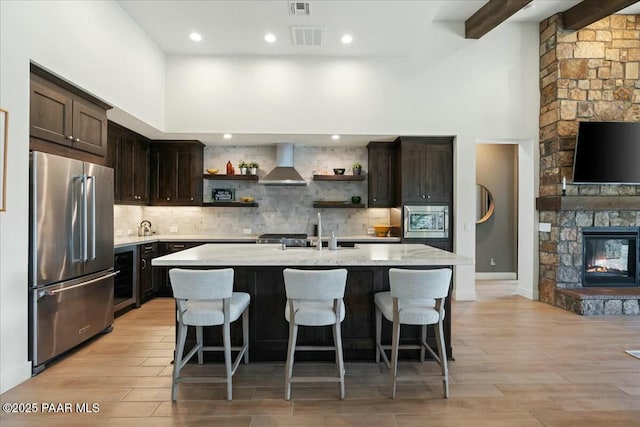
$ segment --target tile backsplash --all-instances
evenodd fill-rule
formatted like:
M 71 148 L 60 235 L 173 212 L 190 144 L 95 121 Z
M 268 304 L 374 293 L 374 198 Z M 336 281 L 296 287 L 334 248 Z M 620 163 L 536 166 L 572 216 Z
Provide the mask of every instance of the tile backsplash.
M 251 234 L 260 234 L 270 232 L 300 233 L 313 234 L 313 227 L 317 222 L 317 213 L 322 212 L 323 235 L 328 235 L 333 231 L 338 235 L 364 235 L 375 224 L 389 224 L 389 209 L 355 209 L 351 208 L 319 209 L 312 206 L 315 200 L 334 201 L 344 200 L 349 202 L 352 196 L 359 196 L 366 205 L 367 198 L 367 181 L 349 181 L 341 182 L 312 180 L 313 174 L 333 174 L 333 168 L 345 168 L 347 174 L 351 174 L 351 165 L 356 162 L 363 164 L 363 174 L 368 171 L 366 147 L 320 147 L 296 146 L 294 150 L 294 166 L 307 182 L 308 186 L 265 186 L 253 181 L 227 181 L 205 180 L 203 184 L 203 201 L 210 202 L 213 189 L 223 188 L 235 190 L 236 201 L 243 196 L 252 196 L 260 206 L 243 208 L 219 207 L 182 207 L 134 206 L 116 205 L 114 217 L 116 235 L 120 232 L 126 235 L 128 230 L 137 231 L 137 227 L 143 218 L 152 222 L 152 230 L 159 234 L 169 234 L 174 228 L 178 234 L 200 234 L 224 236 L 242 236 L 246 229 L 251 229 Z M 207 146 L 204 150 L 204 169 L 217 168 L 224 173 L 227 161 L 231 161 L 239 174 L 238 164 L 241 160 L 259 162 L 258 176 L 263 177 L 275 167 L 277 148 L 273 145 L 258 146 Z

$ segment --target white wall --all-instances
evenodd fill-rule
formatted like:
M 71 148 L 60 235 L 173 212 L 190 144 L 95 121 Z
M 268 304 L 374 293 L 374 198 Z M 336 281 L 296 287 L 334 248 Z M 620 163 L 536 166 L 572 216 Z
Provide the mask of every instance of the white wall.
M 126 112 L 142 119 L 157 127 L 164 128 L 164 55 L 121 9 L 115 2 L 76 1 L 68 2 L 40 1 L 0 1 L 0 106 L 9 111 L 7 211 L 0 214 L 0 393 L 5 391 L 28 378 L 31 373 L 27 350 L 28 325 L 27 318 L 28 208 L 29 90 L 29 61 L 34 61 Z
M 474 225 L 475 143 L 478 139 L 511 139 L 538 140 L 538 24 L 502 25 L 479 40 L 463 40 L 461 26 L 455 31 L 443 26 L 437 45 L 447 53 L 434 60 L 426 48 L 418 49 L 411 59 L 269 58 L 252 59 L 238 58 L 173 57 L 168 60 L 166 72 L 162 54 L 114 2 L 83 1 L 63 2 L 0 2 L 0 107 L 10 110 L 10 121 L 7 213 L 0 213 L 0 348 L 1 392 L 29 377 L 27 358 L 27 268 L 29 60 L 35 61 L 152 126 L 171 132 L 222 131 L 226 132 L 424 135 L 455 135 L 455 250 L 462 255 L 474 257 L 475 237 Z M 456 299 L 475 299 L 473 266 L 456 268 Z
M 475 186 L 475 144 L 478 139 L 537 140 L 539 99 L 538 80 L 539 33 L 537 24 L 512 25 L 504 24 L 479 40 L 464 40 L 461 27 L 457 33 L 443 24 L 438 46 L 446 46 L 447 52 L 433 60 L 426 45 L 411 58 L 399 59 L 283 57 L 270 58 L 171 56 L 167 57 L 167 130 L 174 132 L 200 131 L 209 132 L 429 135 L 455 135 L 455 252 L 474 258 L 475 252 L 474 190 Z M 456 299 L 475 299 L 474 271 L 472 267 L 457 267 L 455 295 Z

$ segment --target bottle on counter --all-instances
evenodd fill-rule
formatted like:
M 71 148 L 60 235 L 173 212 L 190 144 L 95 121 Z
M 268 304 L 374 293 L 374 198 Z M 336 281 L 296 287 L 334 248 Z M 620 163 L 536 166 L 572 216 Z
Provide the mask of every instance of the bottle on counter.
M 226 165 L 226 174 L 229 175 L 234 175 L 234 168 L 231 162 L 229 160 Z

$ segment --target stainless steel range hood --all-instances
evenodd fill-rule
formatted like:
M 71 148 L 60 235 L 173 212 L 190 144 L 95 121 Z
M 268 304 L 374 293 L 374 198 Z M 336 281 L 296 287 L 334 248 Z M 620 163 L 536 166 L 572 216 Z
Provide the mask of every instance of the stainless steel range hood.
M 266 185 L 295 186 L 302 186 L 307 185 L 307 183 L 293 166 L 293 156 L 294 152 L 292 143 L 283 143 L 281 144 L 277 144 L 277 156 L 276 167 L 263 178 L 259 183 Z

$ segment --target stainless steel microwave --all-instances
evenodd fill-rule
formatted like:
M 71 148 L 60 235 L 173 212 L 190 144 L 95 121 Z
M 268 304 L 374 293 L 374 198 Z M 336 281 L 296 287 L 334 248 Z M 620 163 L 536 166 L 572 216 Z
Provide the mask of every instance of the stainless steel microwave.
M 404 238 L 448 238 L 449 226 L 449 209 L 448 205 L 404 205 Z

